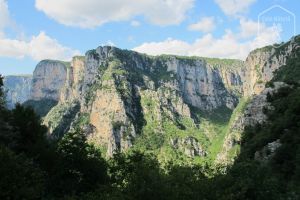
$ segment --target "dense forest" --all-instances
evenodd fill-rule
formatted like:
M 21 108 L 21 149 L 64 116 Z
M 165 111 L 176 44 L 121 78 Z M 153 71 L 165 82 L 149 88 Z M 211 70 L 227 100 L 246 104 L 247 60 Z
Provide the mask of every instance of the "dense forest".
M 267 96 L 273 109 L 265 111 L 269 119 L 268 123 L 254 127 L 247 127 L 243 135 L 240 154 L 233 164 L 227 168 L 221 167 L 185 166 L 171 163 L 161 166 L 155 155 L 145 153 L 138 151 L 130 151 L 126 154 L 116 152 L 113 158 L 108 159 L 101 155 L 101 151 L 87 142 L 86 136 L 79 129 L 69 133 L 59 140 L 49 140 L 46 134 L 48 129 L 41 124 L 41 119 L 31 108 L 18 105 L 12 110 L 5 109 L 5 95 L 3 89 L 3 77 L 0 78 L 0 199 L 129 199 L 190 199 L 210 199 L 214 200 L 245 199 L 300 199 L 300 98 L 299 75 L 300 69 L 299 48 L 298 52 L 287 61 L 287 65 L 280 68 L 272 81 L 268 84 L 271 88 L 273 81 L 284 81 L 290 85 L 280 89 L 276 94 Z M 262 161 L 255 158 L 255 153 L 279 138 L 281 145 L 269 159 Z

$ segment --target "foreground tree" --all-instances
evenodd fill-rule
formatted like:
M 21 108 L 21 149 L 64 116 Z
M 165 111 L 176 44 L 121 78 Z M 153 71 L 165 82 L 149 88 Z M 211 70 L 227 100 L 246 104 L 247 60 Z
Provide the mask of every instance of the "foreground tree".
M 59 196 L 69 194 L 79 194 L 85 192 L 91 191 L 99 187 L 108 183 L 107 168 L 106 164 L 104 160 L 101 156 L 100 151 L 93 146 L 87 143 L 85 135 L 77 131 L 78 132 L 69 133 L 64 136 L 59 142 L 57 147 L 57 151 L 58 159 L 54 168 L 53 174 L 51 176 L 51 184 L 52 192 Z

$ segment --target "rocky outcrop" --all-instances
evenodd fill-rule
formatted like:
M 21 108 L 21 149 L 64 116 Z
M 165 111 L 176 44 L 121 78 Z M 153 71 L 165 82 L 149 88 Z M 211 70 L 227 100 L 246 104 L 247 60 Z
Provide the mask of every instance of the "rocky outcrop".
M 212 110 L 219 107 L 224 106 L 228 107 L 232 109 L 237 105 L 238 99 L 233 93 L 229 86 L 227 89 L 224 85 L 231 85 L 231 80 L 228 81 L 226 74 L 226 79 L 223 79 L 221 72 L 205 62 L 206 61 L 197 60 L 191 65 L 187 65 L 184 61 L 180 61 L 177 68 L 175 72 L 177 76 L 179 84 L 180 91 L 182 91 L 185 102 L 195 107 L 205 110 Z M 234 80 L 232 82 L 236 81 L 241 88 L 241 82 Z M 238 79 L 239 79 L 239 75 L 237 75 Z M 236 77 L 231 77 L 235 79 Z
M 275 141 L 269 143 L 260 150 L 255 152 L 254 159 L 261 162 L 265 162 L 269 160 L 274 156 L 276 150 L 282 145 L 279 139 Z
M 226 72 L 226 65 L 221 71 L 216 65 L 210 64 L 203 59 L 199 58 L 192 60 L 173 56 L 163 57 L 151 57 L 134 52 L 121 50 L 113 47 L 101 47 L 87 52 L 85 56 L 84 67 L 79 74 L 84 75 L 77 79 L 83 81 L 78 84 L 74 84 L 70 80 L 72 76 L 68 75 L 66 88 L 73 88 L 77 85 L 78 89 L 74 92 L 66 91 L 62 92 L 62 96 L 64 101 L 72 99 L 72 96 L 80 100 L 81 108 L 81 112 L 90 113 L 90 123 L 94 128 L 94 132 L 88 136 L 90 142 L 107 146 L 109 156 L 117 149 L 124 150 L 131 146 L 135 137 L 142 132 L 143 127 L 146 122 L 143 116 L 147 109 L 141 105 L 141 94 L 146 94 L 140 90 L 151 92 L 160 104 L 157 113 L 161 118 L 162 113 L 179 126 L 178 120 L 180 116 L 191 118 L 189 106 L 193 106 L 203 110 L 212 110 L 222 106 L 226 106 L 233 109 L 239 100 L 234 89 L 235 86 L 240 92 L 241 84 L 241 79 L 237 73 L 236 75 L 231 71 Z M 71 62 L 71 70 L 76 66 Z M 232 63 L 234 64 L 243 62 L 237 61 Z M 81 95 L 76 97 L 76 93 Z
M 30 94 L 32 83 L 32 76 L 30 75 L 25 75 L 23 76 L 5 76 L 4 79 L 4 90 L 6 93 L 6 99 L 7 107 L 10 109 L 14 108 L 15 104 L 18 103 L 22 104 L 30 98 Z
M 37 65 L 33 73 L 32 87 L 31 92 L 31 99 L 34 100 L 48 99 L 57 100 L 57 102 L 60 98 L 60 93 L 62 89 L 66 82 L 67 74 L 67 64 L 60 61 L 47 60 L 43 60 Z
M 67 68 L 66 76 L 64 85 L 61 90 L 60 93 L 60 101 L 62 102 L 66 102 L 80 99 L 81 98 L 83 82 L 84 78 L 85 62 L 85 57 L 83 56 L 74 56 L 70 64 L 70 67 Z
M 68 123 L 72 121 L 80 121 L 80 117 L 86 116 L 85 123 L 79 126 L 84 129 L 90 142 L 104 146 L 109 156 L 116 150 L 125 150 L 133 145 L 136 138 L 146 132 L 153 133 L 162 138 L 171 135 L 169 128 L 176 134 L 181 134 L 190 139 L 178 143 L 188 146 L 194 146 L 189 151 L 182 147 L 178 148 L 189 156 L 203 156 L 199 149 L 204 150 L 202 141 L 198 140 L 200 130 L 206 132 L 202 127 L 206 122 L 195 117 L 195 111 L 200 112 L 211 113 L 224 108 L 234 110 L 242 97 L 253 99 L 244 113 L 231 120 L 230 130 L 226 137 L 223 149 L 224 155 L 234 146 L 240 142 L 240 133 L 245 126 L 264 122 L 265 118 L 262 110 L 267 104 L 265 100 L 268 89 L 264 90 L 264 84 L 273 77 L 273 72 L 285 63 L 290 53 L 297 45 L 290 41 L 280 50 L 269 47 L 254 51 L 250 54 L 245 62 L 237 60 L 193 57 L 170 56 L 164 55 L 155 57 L 107 46 L 88 51 L 84 56 L 74 57 L 71 63 L 66 63 L 58 61 L 41 61 L 34 72 L 31 98 L 35 100 L 44 99 L 52 99 L 60 102 L 49 113 L 44 120 L 50 127 L 50 135 L 55 129 L 64 132 L 74 129 L 79 123 Z M 59 120 L 55 126 L 51 125 L 54 116 L 58 116 L 62 113 L 67 113 L 68 128 L 55 128 L 66 126 L 60 124 L 65 120 Z M 72 111 L 72 120 L 69 120 L 68 110 Z M 76 102 L 76 110 L 72 105 Z M 190 138 L 196 136 L 195 140 Z
M 94 143 L 99 145 L 103 145 L 107 146 L 108 152 L 107 150 L 108 155 L 112 155 L 116 149 L 125 150 L 132 145 L 132 137 L 135 137 L 136 133 L 135 129 L 132 122 L 126 113 L 126 109 L 122 100 L 116 89 L 116 87 L 113 80 L 108 80 L 104 81 L 101 89 L 95 91 L 95 95 L 94 99 L 91 104 L 90 108 L 90 124 L 95 127 L 95 131 L 91 134 L 90 134 L 88 139 Z
M 272 79 L 276 70 L 280 67 L 286 64 L 287 59 L 296 48 L 299 48 L 299 44 L 296 42 L 295 38 L 293 38 L 288 42 L 279 47 L 269 46 L 259 49 L 252 51 L 247 58 L 245 62 L 245 69 L 242 75 L 244 96 L 249 96 L 259 94 L 264 90 L 266 83 Z
M 252 51 L 247 58 L 245 62 L 245 66 L 239 73 L 243 83 L 242 89 L 244 98 L 250 99 L 250 102 L 245 111 L 241 113 L 233 119 L 228 132 L 224 140 L 222 151 L 218 154 L 216 162 L 221 163 L 232 162 L 234 157 L 232 152 L 235 147 L 239 146 L 241 138 L 241 134 L 246 126 L 254 126 L 257 124 L 262 124 L 266 122 L 267 118 L 262 109 L 270 109 L 269 104 L 266 99 L 269 92 L 271 94 L 277 91 L 281 87 L 286 87 L 287 85 L 283 83 L 277 82 L 274 83 L 274 88 L 266 88 L 266 83 L 274 78 L 274 72 L 282 66 L 286 64 L 287 60 L 293 53 L 296 49 L 300 48 L 299 42 L 297 42 L 297 36 L 288 42 L 277 47 L 269 46 Z
M 72 122 L 75 120 L 76 115 L 79 111 L 80 110 L 80 106 L 78 102 L 74 101 L 72 102 L 63 103 L 61 102 L 59 103 L 51 109 L 45 117 L 44 116 L 43 124 L 47 126 L 48 128 L 49 134 L 50 132 L 49 137 L 55 139 L 61 138 L 64 134 L 70 130 Z
M 117 149 L 124 150 L 131 146 L 135 137 L 143 132 L 143 128 L 149 118 L 145 119 L 144 114 L 149 114 L 146 107 L 141 105 L 141 93 L 145 98 L 145 93 L 140 91 L 147 91 L 152 93 L 153 98 L 157 98 L 158 106 L 155 116 L 151 110 L 152 118 L 158 116 L 157 124 L 162 124 L 162 118 L 166 117 L 180 129 L 186 128 L 180 123 L 181 118 L 191 118 L 190 106 L 208 112 L 221 107 L 235 108 L 243 91 L 243 83 L 244 61 L 231 60 L 196 58 L 189 58 L 174 56 L 167 56 L 151 57 L 131 51 L 120 50 L 114 47 L 98 47 L 97 49 L 88 51 L 84 57 L 74 57 L 70 65 L 56 61 L 43 61 L 39 63 L 34 73 L 34 77 L 32 93 L 32 99 L 38 99 L 47 98 L 59 100 L 58 106 L 74 101 L 79 101 L 80 113 L 89 113 L 90 126 L 94 127 L 87 138 L 93 143 L 106 146 L 109 156 Z M 45 121 L 48 125 L 52 121 L 46 116 Z M 157 128 L 164 132 L 163 127 Z
M 264 89 L 261 93 L 262 94 L 253 97 L 243 114 L 243 116 L 234 123 L 232 128 L 236 130 L 242 130 L 247 126 L 254 126 L 257 124 L 261 124 L 265 122 L 266 122 L 267 118 L 263 111 L 265 109 L 269 110 L 270 108 L 271 110 L 270 104 L 267 100 L 267 97 L 269 93 L 271 95 L 277 92 L 280 88 L 284 87 L 288 87 L 288 85 L 282 82 L 274 82 L 274 87 L 269 87 Z
M 241 141 L 241 135 L 246 127 L 253 127 L 259 124 L 266 123 L 268 119 L 263 110 L 268 110 L 272 109 L 269 102 L 267 100 L 267 96 L 276 93 L 280 88 L 284 87 L 288 87 L 288 85 L 282 82 L 275 82 L 273 88 L 266 88 L 258 95 L 254 96 L 243 111 L 236 116 L 231 124 L 230 124 L 228 132 L 224 140 L 222 151 L 218 154 L 216 162 L 219 163 L 224 163 L 233 162 L 234 157 L 228 157 L 228 153 L 237 145 L 240 145 Z
M 170 144 L 173 148 L 178 150 L 180 151 L 189 157 L 192 158 L 199 156 L 201 157 L 206 156 L 206 152 L 205 151 L 202 147 L 201 145 L 196 138 L 192 137 L 189 137 L 185 138 L 176 138 L 170 139 Z

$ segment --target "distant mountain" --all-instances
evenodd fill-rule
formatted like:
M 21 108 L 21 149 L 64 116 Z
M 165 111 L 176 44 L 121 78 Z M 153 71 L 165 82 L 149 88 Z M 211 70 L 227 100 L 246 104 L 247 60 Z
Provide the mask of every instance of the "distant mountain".
M 6 95 L 7 105 L 9 109 L 13 108 L 16 103 L 21 103 L 21 104 L 29 99 L 30 95 L 31 88 L 32 84 L 32 75 L 19 75 L 17 76 L 5 76 L 4 79 L 4 90 L 6 91 Z
M 241 134 L 246 126 L 264 123 L 267 119 L 263 112 L 264 108 L 267 104 L 266 99 L 267 93 L 276 92 L 283 84 L 275 83 L 276 87 L 272 89 L 265 89 L 265 84 L 273 79 L 275 71 L 286 64 L 288 58 L 292 56 L 299 46 L 299 36 L 278 48 L 270 46 L 252 51 L 245 61 L 226 59 L 175 56 L 169 55 L 151 56 L 107 46 L 88 51 L 84 56 L 76 56 L 70 63 L 53 60 L 44 60 L 38 64 L 33 74 L 29 105 L 33 105 L 38 112 L 42 113 L 44 124 L 48 126 L 50 135 L 55 138 L 59 138 L 69 131 L 78 128 L 85 132 L 90 142 L 97 145 L 110 156 L 115 150 L 125 151 L 129 149 L 137 149 L 155 153 L 161 161 L 170 161 L 187 163 L 209 161 L 225 163 L 231 162 L 238 153 L 241 142 Z

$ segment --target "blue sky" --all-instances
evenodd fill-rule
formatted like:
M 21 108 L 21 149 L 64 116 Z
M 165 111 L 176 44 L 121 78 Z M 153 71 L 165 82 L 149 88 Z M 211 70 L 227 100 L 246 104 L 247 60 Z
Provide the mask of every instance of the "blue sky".
M 132 49 L 137 51 L 154 55 L 164 54 L 193 55 L 201 56 L 245 59 L 248 53 L 253 49 L 277 42 L 286 41 L 296 33 L 298 35 L 300 2 L 296 0 L 109 0 L 0 0 L 0 73 L 5 75 L 14 74 L 28 74 L 32 73 L 37 63 L 43 59 L 53 59 L 70 60 L 73 55 L 83 54 L 88 50 L 101 45 L 111 45 L 126 49 Z

